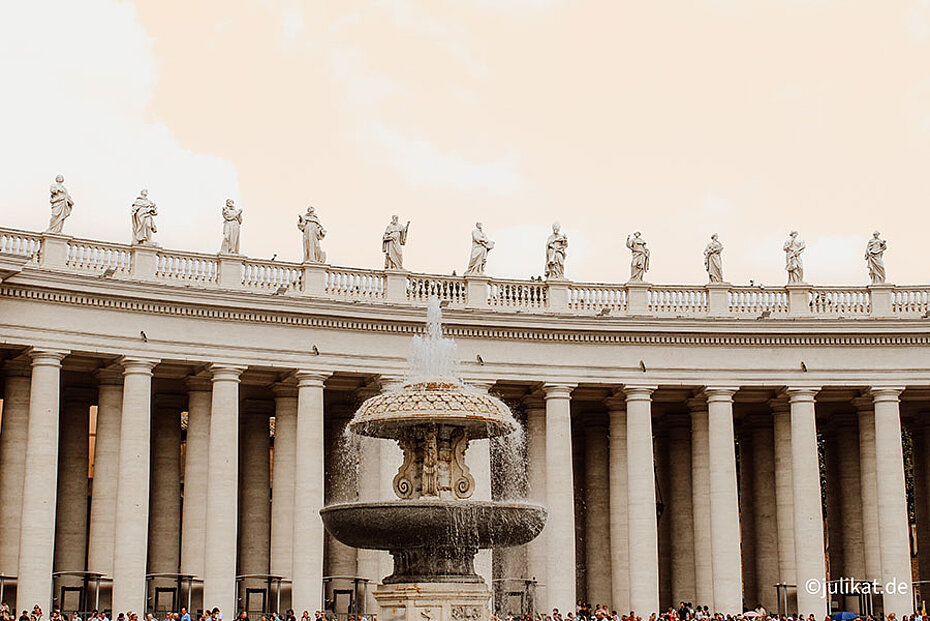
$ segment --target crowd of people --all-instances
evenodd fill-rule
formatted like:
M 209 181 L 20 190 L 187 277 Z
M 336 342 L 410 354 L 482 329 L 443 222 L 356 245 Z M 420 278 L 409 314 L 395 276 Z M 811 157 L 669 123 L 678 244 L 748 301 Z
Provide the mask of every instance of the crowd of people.
M 681 602 L 677 608 L 671 608 L 661 613 L 651 613 L 644 617 L 634 611 L 619 613 L 604 606 L 579 602 L 575 610 L 567 612 L 564 616 L 559 609 L 553 609 L 551 613 L 491 615 L 491 621 L 819 621 L 814 615 L 782 615 L 769 613 L 761 607 L 735 615 L 727 615 L 711 612 L 707 606 L 696 606 L 687 602 Z M 113 620 L 107 611 L 92 611 L 85 620 L 77 611 L 68 616 L 55 609 L 46 618 L 37 604 L 31 612 L 24 609 L 18 617 L 4 601 L 0 605 L 0 621 L 140 621 L 140 615 L 134 611 L 119 612 Z M 293 610 L 288 610 L 281 614 L 275 612 L 264 614 L 255 619 L 242 610 L 234 621 L 337 621 L 336 616 L 326 611 L 315 611 L 312 616 L 306 609 L 298 619 Z M 179 613 L 168 612 L 157 615 L 150 613 L 144 615 L 144 621 L 196 621 L 187 609 L 181 608 Z M 930 621 L 919 611 L 915 614 L 897 620 L 894 614 L 861 617 L 861 621 Z M 223 614 L 217 607 L 203 611 L 195 616 L 197 621 L 223 621 Z M 344 621 L 378 621 L 377 615 L 350 615 Z M 833 621 L 829 615 L 821 621 Z

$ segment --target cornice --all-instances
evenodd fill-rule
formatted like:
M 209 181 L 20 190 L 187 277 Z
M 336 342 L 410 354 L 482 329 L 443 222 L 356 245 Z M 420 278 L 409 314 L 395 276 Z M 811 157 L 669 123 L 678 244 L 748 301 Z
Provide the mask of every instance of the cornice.
M 930 346 L 930 322 L 910 319 L 783 319 L 761 322 L 746 319 L 594 317 L 541 313 L 507 313 L 477 310 L 446 309 L 444 333 L 452 338 L 619 345 L 789 346 Z M 406 335 L 421 333 L 425 316 L 424 308 L 406 305 L 372 304 L 217 290 L 203 290 L 169 285 L 116 280 L 102 281 L 73 274 L 31 270 L 28 281 L 0 285 L 0 299 L 27 300 L 118 311 L 200 319 Z

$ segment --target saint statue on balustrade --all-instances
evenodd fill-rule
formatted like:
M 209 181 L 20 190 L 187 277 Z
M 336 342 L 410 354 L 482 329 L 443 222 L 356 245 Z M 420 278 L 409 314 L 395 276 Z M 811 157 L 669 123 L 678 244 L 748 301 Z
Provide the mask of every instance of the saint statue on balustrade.
M 157 212 L 155 203 L 148 199 L 148 193 L 146 189 L 142 189 L 139 196 L 135 200 L 132 205 L 133 244 L 152 244 L 152 236 L 157 230 L 154 220 Z
M 403 270 L 403 263 L 402 248 L 406 243 L 410 222 L 408 221 L 406 225 L 400 226 L 398 215 L 393 215 L 391 221 L 385 230 L 382 240 L 382 249 L 385 256 L 385 269 Z
M 220 251 L 221 254 L 239 254 L 239 249 L 240 230 L 242 219 L 242 209 L 236 208 L 233 199 L 227 199 L 222 211 L 223 221 L 223 238 Z
M 466 275 L 483 275 L 485 269 L 488 253 L 494 246 L 494 242 L 490 240 L 483 231 L 483 226 L 481 222 L 477 222 L 472 233 L 472 248 L 468 266 L 465 272 Z
M 46 232 L 56 234 L 62 233 L 64 222 L 70 216 L 73 206 L 73 201 L 63 183 L 65 178 L 61 175 L 57 175 L 54 183 L 50 185 L 50 198 L 51 212 L 49 224 Z
M 883 255 L 887 248 L 887 242 L 881 239 L 879 231 L 875 231 L 872 237 L 867 244 L 865 256 L 872 284 L 882 284 L 886 282 L 886 275 Z

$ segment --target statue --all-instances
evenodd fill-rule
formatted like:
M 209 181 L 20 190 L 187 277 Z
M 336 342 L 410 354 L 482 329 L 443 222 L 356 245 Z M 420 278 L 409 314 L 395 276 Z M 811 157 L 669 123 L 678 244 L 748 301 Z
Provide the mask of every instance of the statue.
M 704 251 L 704 262 L 706 271 L 707 271 L 710 283 L 719 283 L 723 282 L 722 269 L 722 255 L 723 245 L 718 240 L 718 235 L 715 233 L 711 235 L 711 240 L 707 245 Z
M 142 189 L 139 196 L 135 200 L 132 205 L 133 244 L 152 244 L 152 236 L 157 230 L 154 222 L 154 218 L 157 214 L 156 205 L 147 198 L 147 189 Z
M 57 175 L 54 183 L 50 185 L 50 198 L 51 212 L 49 224 L 46 233 L 61 234 L 65 220 L 69 217 L 73 206 L 73 201 L 70 196 L 63 183 L 64 179 L 62 175 Z
M 322 226 L 313 206 L 308 206 L 305 214 L 298 216 L 298 229 L 302 232 L 303 248 L 303 262 L 316 263 L 325 263 L 326 259 L 326 254 L 321 248 L 321 240 L 326 236 L 326 231 Z
M 405 226 L 400 226 L 398 216 L 393 214 L 390 224 L 386 228 L 382 240 L 382 250 L 385 256 L 385 269 L 390 269 L 403 270 L 403 265 L 402 248 L 406 243 L 410 223 L 409 220 Z
M 786 255 L 786 270 L 788 273 L 788 284 L 803 283 L 803 264 L 801 255 L 806 248 L 805 243 L 797 238 L 799 232 L 791 230 L 789 239 L 784 244 L 783 249 Z
M 884 252 L 887 248 L 887 244 L 885 240 L 880 239 L 880 233 L 876 230 L 873 234 L 873 238 L 869 240 L 864 257 L 867 263 L 872 284 L 881 284 L 885 283 L 886 275 L 883 257 Z
M 483 231 L 482 222 L 477 222 L 472 233 L 472 248 L 468 266 L 465 272 L 466 275 L 483 275 L 486 263 L 488 252 L 494 248 L 494 242 L 489 239 Z
M 227 199 L 222 211 L 223 221 L 223 238 L 220 251 L 221 254 L 239 254 L 239 244 L 240 228 L 242 220 L 242 210 L 236 208 L 232 199 Z
M 552 233 L 547 240 L 546 249 L 546 260 L 545 275 L 546 279 L 559 280 L 565 278 L 564 273 L 564 266 L 566 254 L 566 250 L 568 243 L 567 236 L 560 231 L 560 224 L 556 221 L 552 226 Z
M 646 242 L 641 236 L 641 232 L 635 232 L 632 237 L 628 235 L 626 242 L 626 246 L 631 250 L 632 254 L 630 270 L 630 282 L 643 282 L 645 273 L 649 268 L 650 252 L 646 247 Z

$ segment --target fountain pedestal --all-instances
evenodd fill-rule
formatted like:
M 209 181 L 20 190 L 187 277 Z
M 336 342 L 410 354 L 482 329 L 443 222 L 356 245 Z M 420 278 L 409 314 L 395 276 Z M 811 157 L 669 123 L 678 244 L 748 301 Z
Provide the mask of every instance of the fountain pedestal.
M 379 605 L 379 621 L 489 621 L 491 593 L 485 583 L 437 582 L 382 584 L 374 591 L 374 597 Z

